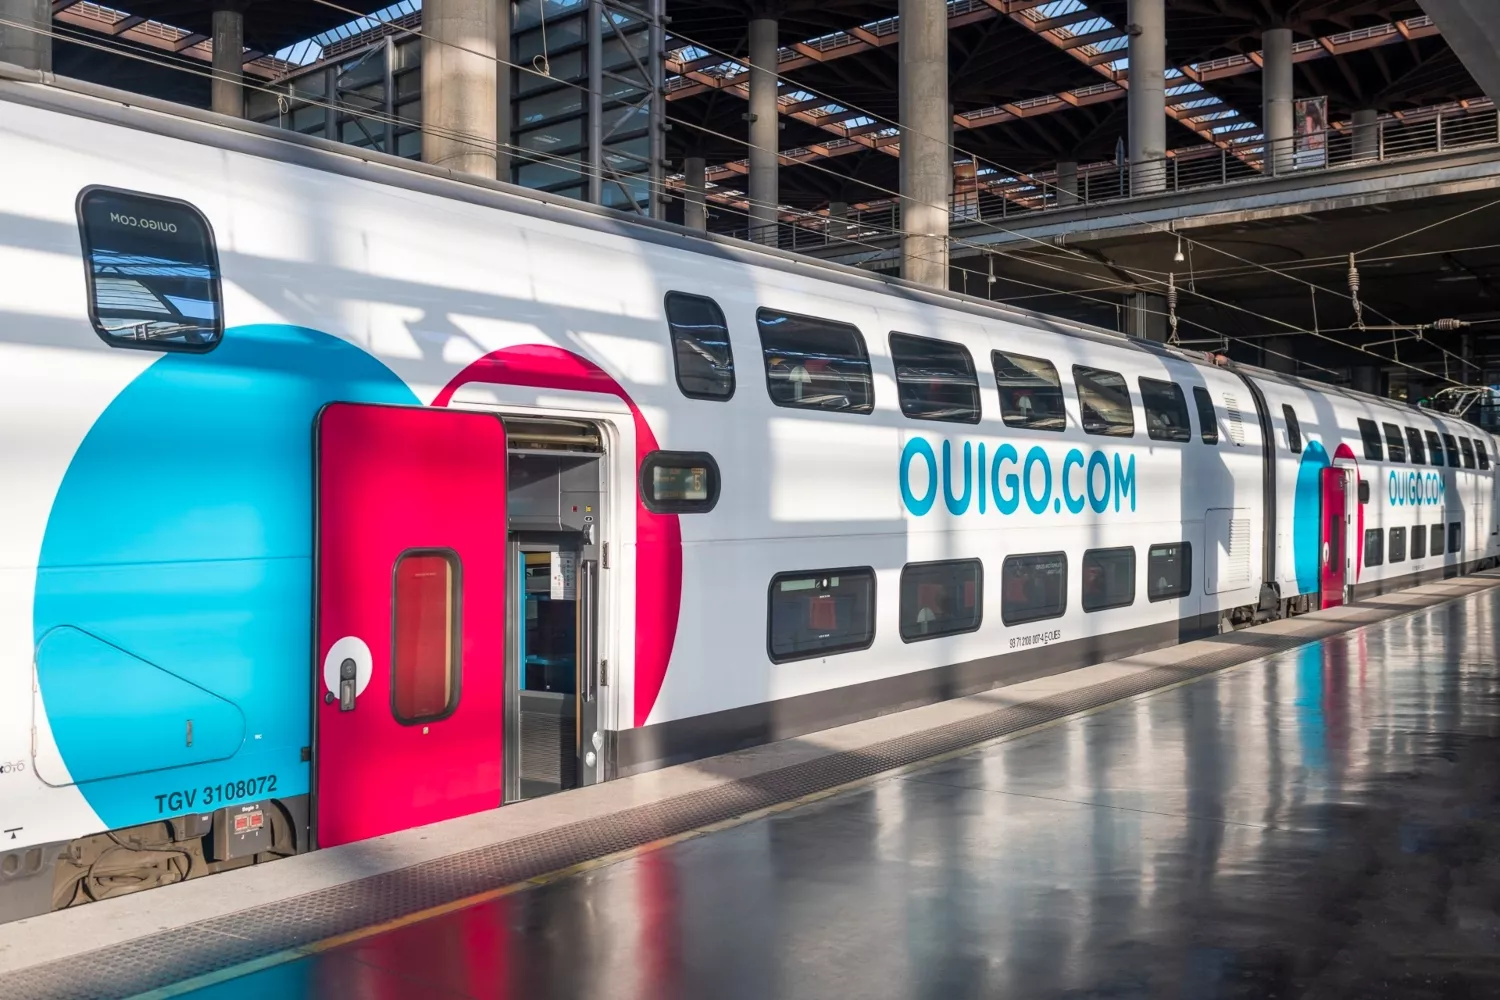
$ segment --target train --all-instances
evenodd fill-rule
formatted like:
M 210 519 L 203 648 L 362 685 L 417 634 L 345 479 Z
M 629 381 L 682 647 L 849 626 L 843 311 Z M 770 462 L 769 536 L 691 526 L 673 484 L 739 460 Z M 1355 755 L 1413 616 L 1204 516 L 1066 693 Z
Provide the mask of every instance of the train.
M 1494 436 L 1452 416 L 902 281 L 80 83 L 40 83 L 16 70 L 0 82 L 0 467 L 0 919 L 12 919 L 372 837 L 1473 571 L 1500 558 Z

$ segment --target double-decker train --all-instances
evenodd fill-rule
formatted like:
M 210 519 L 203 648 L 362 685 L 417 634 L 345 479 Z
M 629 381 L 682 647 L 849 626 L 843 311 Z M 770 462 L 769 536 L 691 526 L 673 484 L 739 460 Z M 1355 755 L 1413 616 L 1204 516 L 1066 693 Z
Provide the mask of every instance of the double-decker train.
M 869 717 L 1487 565 L 1500 556 L 1492 437 L 1467 422 L 1360 394 L 482 181 L 80 85 L 0 81 L 0 593 L 0 918 L 8 919 L 321 847 L 345 844 L 575 786 Z

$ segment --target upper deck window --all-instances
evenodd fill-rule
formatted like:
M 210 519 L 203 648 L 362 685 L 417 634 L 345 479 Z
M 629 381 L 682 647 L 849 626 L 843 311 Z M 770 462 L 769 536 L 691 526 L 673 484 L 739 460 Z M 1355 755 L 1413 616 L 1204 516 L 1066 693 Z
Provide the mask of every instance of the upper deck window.
M 858 329 L 852 325 L 761 308 L 756 313 L 766 370 L 768 393 L 777 406 L 867 414 L 873 411 L 874 398 L 870 363 L 864 340 Z
M 1060 432 L 1065 430 L 1066 422 L 1063 398 L 1058 372 L 1051 361 L 997 350 L 992 352 L 992 361 L 1001 405 L 1002 419 L 1008 426 Z
M 1386 440 L 1388 456 L 1391 462 L 1406 462 L 1405 445 L 1401 429 L 1392 423 L 1383 423 L 1383 428 Z
M 1290 405 L 1283 405 L 1283 412 L 1285 421 L 1289 451 L 1294 454 L 1299 453 L 1303 450 L 1303 445 L 1299 422 L 1293 409 Z
M 1172 382 L 1142 377 L 1139 382 L 1145 412 L 1148 434 L 1151 439 L 1168 441 L 1187 442 L 1191 437 L 1188 411 L 1184 394 L 1180 386 Z
M 1111 436 L 1132 437 L 1134 430 L 1134 418 L 1126 381 L 1119 373 L 1075 364 L 1073 368 L 1083 427 L 1086 433 Z
M 735 380 L 731 344 L 724 316 L 716 302 L 711 298 L 669 291 L 665 298 L 665 311 L 672 340 L 676 379 L 681 392 L 689 398 L 724 401 L 732 397 L 735 389 Z
M 899 401 L 903 413 L 909 418 L 965 423 L 979 423 L 981 412 L 978 381 L 971 354 L 962 344 L 892 332 L 889 341 L 896 374 Z
M 1211 395 L 1205 387 L 1195 386 L 1193 392 L 1200 425 L 1200 438 L 1203 443 L 1210 444 L 1218 444 L 1219 434 L 1216 413 Z
M 1466 437 L 1459 440 L 1463 467 L 1470 469 L 1475 468 L 1476 462 L 1472 440 Z
M 1488 470 L 1490 467 L 1490 461 L 1488 451 L 1485 443 L 1481 440 L 1475 439 L 1474 444 L 1479 470 Z
M 1413 464 L 1426 464 L 1426 450 L 1421 433 L 1414 428 L 1408 427 L 1404 429 L 1407 437 L 1409 458 Z
M 1445 464 L 1443 444 L 1438 433 L 1430 430 L 1425 432 L 1431 465 L 1440 466 Z
M 1382 442 L 1379 428 L 1373 420 L 1358 417 L 1357 421 L 1364 448 L 1364 458 L 1368 460 L 1382 461 L 1384 457 Z
M 78 215 L 87 270 L 90 320 L 99 336 L 116 347 L 200 352 L 211 350 L 223 336 L 223 318 L 219 268 L 213 236 L 205 218 L 186 202 L 97 187 L 86 189 L 78 199 Z
M 1447 455 L 1447 465 L 1456 468 L 1461 466 L 1461 458 L 1460 451 L 1457 439 L 1455 435 L 1443 432 L 1442 437 Z

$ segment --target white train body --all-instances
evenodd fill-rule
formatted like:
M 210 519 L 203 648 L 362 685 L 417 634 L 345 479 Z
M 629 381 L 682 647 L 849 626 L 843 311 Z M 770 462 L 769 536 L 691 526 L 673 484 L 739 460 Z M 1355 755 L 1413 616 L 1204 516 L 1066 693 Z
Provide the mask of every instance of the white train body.
M 343 826 L 332 781 L 318 769 L 337 724 L 384 710 L 364 687 L 402 684 L 400 594 L 393 641 L 327 642 L 328 539 L 365 515 L 330 509 L 328 406 L 358 404 L 490 414 L 514 428 L 583 428 L 595 436 L 597 520 L 563 497 L 549 543 L 528 549 L 517 527 L 517 461 L 555 462 L 543 446 L 510 459 L 510 500 L 465 489 L 505 462 L 481 451 L 461 477 L 409 483 L 413 506 L 443 492 L 454 507 L 494 513 L 493 537 L 474 543 L 493 559 L 506 532 L 504 606 L 462 603 L 464 630 L 494 626 L 506 655 L 454 660 L 443 693 L 390 694 L 392 713 L 427 727 L 520 725 L 514 702 L 534 662 L 515 647 L 537 600 L 571 600 L 592 641 L 564 707 L 583 733 L 571 782 L 598 780 L 1037 676 L 1320 605 L 1323 466 L 1354 469 L 1371 494 L 1347 514 L 1353 552 L 1340 600 L 1465 571 L 1500 557 L 1492 436 L 1449 417 L 722 241 L 713 241 L 321 144 L 120 104 L 106 95 L 0 82 L 0 468 L 0 860 L 0 918 L 109 894 L 98 835 L 129 830 L 148 883 L 422 823 L 526 793 L 512 761 L 389 763 L 415 788 L 428 765 L 462 770 L 467 792 L 446 805 L 438 780 L 421 801 Z M 185 309 L 188 341 L 122 343 L 101 329 L 126 295 L 81 222 L 92 212 L 137 231 L 207 222 L 210 278 L 189 261 L 173 279 L 218 289 Z M 727 329 L 734 381 L 726 398 L 688 398 L 666 303 L 672 292 L 713 300 Z M 1368 458 L 1359 420 L 1468 441 L 1473 468 Z M 893 333 L 963 348 L 973 372 L 895 362 Z M 1443 552 L 1394 560 L 1390 530 L 1442 527 Z M 922 419 L 903 410 L 903 382 L 950 418 L 978 399 L 978 420 Z M 822 323 L 801 359 L 772 341 L 807 318 Z M 675 458 L 648 504 L 642 465 L 656 452 Z M 870 373 L 837 356 L 828 344 L 861 341 Z M 404 551 L 435 560 L 447 542 L 415 536 Z M 1148 414 L 1142 381 L 1182 400 Z M 463 552 L 465 586 L 484 587 L 485 568 Z M 1365 532 L 1380 533 L 1386 559 L 1364 560 Z M 533 598 L 530 566 L 562 576 Z M 186 844 L 192 857 L 177 870 L 159 856 Z M 1292 451 L 1284 406 L 1296 413 L 1301 450 Z M 595 586 L 587 614 L 573 587 Z M 1096 387 L 1085 414 L 1078 387 Z

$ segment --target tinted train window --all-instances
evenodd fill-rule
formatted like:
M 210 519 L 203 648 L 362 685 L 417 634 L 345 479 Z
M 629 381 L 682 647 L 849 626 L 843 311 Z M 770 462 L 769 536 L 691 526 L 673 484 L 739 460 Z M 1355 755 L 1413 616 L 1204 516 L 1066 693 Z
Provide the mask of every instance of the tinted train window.
M 1443 447 L 1439 435 L 1435 432 L 1430 430 L 1425 432 L 1428 448 L 1430 464 L 1437 466 L 1445 464 Z
M 1194 387 L 1193 391 L 1200 427 L 1200 437 L 1202 442 L 1208 444 L 1217 444 L 1219 437 L 1216 415 L 1211 396 L 1208 390 L 1203 387 Z
M 948 561 L 908 564 L 903 568 L 900 585 L 900 634 L 903 641 L 908 642 L 977 630 L 982 620 L 982 566 L 979 560 Z
M 711 454 L 698 452 L 652 451 L 641 461 L 639 484 L 642 501 L 649 511 L 659 513 L 702 513 L 713 509 L 719 496 L 719 470 Z
M 461 577 L 458 557 L 450 551 L 411 550 L 398 557 L 394 571 L 392 673 L 392 711 L 398 722 L 410 725 L 447 716 L 456 706 L 459 693 Z
M 1407 556 L 1406 547 L 1406 529 L 1402 527 L 1391 527 L 1389 531 L 1389 536 L 1387 550 L 1388 562 L 1393 563 L 1404 561 Z
M 1066 420 L 1063 397 L 1058 372 L 1052 363 L 1043 359 L 997 351 L 992 351 L 992 360 L 1001 406 L 1002 420 L 1009 426 L 1061 432 L 1065 429 Z
M 1191 544 L 1184 541 L 1150 546 L 1148 553 L 1148 600 L 1153 601 L 1182 597 L 1191 594 L 1192 570 Z
M 1459 554 L 1462 550 L 1462 531 L 1463 527 L 1462 522 L 1449 522 L 1447 536 L 1447 551 L 1451 554 Z
M 772 661 L 781 662 L 870 647 L 874 636 L 875 583 L 873 569 L 862 568 L 796 572 L 776 575 L 770 584 L 768 619 L 768 650 Z
M 1063 552 L 1006 557 L 1002 566 L 1002 620 L 1007 626 L 1061 616 L 1066 609 L 1067 559 Z
M 1288 447 L 1291 453 L 1300 453 L 1303 449 L 1302 438 L 1300 430 L 1300 426 L 1295 413 L 1290 405 L 1283 405 L 1283 410 L 1287 433 Z
M 1430 527 L 1429 532 L 1429 546 L 1428 544 L 1429 555 L 1435 556 L 1444 554 L 1444 527 L 1440 524 L 1435 524 Z
M 889 339 L 897 380 L 899 400 L 903 414 L 912 418 L 977 424 L 981 415 L 978 380 L 970 352 L 961 344 L 892 332 Z
M 1374 421 L 1362 418 L 1357 420 L 1364 448 L 1364 457 L 1369 460 L 1383 461 L 1383 449 L 1379 430 Z
M 1447 456 L 1447 466 L 1456 468 L 1461 466 L 1461 458 L 1457 440 L 1455 436 L 1444 432 L 1442 436 Z
M 690 398 L 713 400 L 727 400 L 734 394 L 735 382 L 731 345 L 726 322 L 718 305 L 710 298 L 670 291 L 665 298 L 665 309 L 672 341 L 677 384 L 684 395 Z
M 1157 440 L 1188 442 L 1191 436 L 1188 412 L 1184 394 L 1180 386 L 1174 383 L 1142 377 L 1138 380 L 1142 396 L 1149 438 Z
M 1368 567 L 1379 566 L 1384 562 L 1383 556 L 1384 548 L 1384 533 L 1379 529 L 1366 529 L 1364 535 L 1363 564 Z
M 1427 529 L 1421 525 L 1416 525 L 1411 529 L 1410 538 L 1410 558 L 1415 559 L 1425 558 L 1427 552 L 1427 542 L 1428 536 Z
M 1125 379 L 1116 372 L 1075 365 L 1073 370 L 1080 407 L 1083 429 L 1090 434 L 1128 437 L 1134 434 L 1133 412 Z
M 1082 586 L 1082 608 L 1087 612 L 1132 605 L 1135 598 L 1135 552 L 1133 547 L 1088 550 L 1084 553 L 1081 564 Z
M 1487 448 L 1483 441 L 1476 439 L 1474 443 L 1479 470 L 1487 470 L 1490 468 L 1490 461 Z
M 1426 450 L 1421 433 L 1416 429 L 1408 427 L 1405 430 L 1408 444 L 1409 460 L 1415 464 L 1426 464 Z
M 1476 468 L 1475 456 L 1472 441 L 1468 438 L 1461 438 L 1459 442 L 1462 459 L 1463 467 L 1470 469 Z
M 1382 426 L 1385 434 L 1388 456 L 1390 462 L 1406 462 L 1404 438 L 1401 429 L 1392 423 L 1384 423 Z
M 839 411 L 865 414 L 873 411 L 873 392 L 870 364 L 862 334 L 851 325 L 760 309 L 756 315 L 764 356 L 769 396 L 777 406 Z
M 183 202 L 93 187 L 79 196 L 78 211 L 87 272 L 90 317 L 97 334 L 114 346 L 160 350 L 205 351 L 212 349 L 222 337 L 223 323 L 219 271 L 214 241 L 207 221 L 195 208 Z

